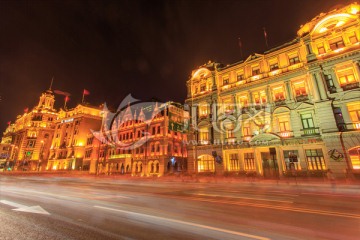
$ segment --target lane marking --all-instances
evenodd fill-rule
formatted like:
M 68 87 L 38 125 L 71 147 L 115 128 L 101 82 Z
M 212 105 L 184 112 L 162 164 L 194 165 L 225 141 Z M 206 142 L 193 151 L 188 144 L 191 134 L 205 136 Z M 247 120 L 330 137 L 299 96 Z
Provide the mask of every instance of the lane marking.
M 0 200 L 0 204 L 1 203 L 8 205 L 12 207 L 14 207 L 16 208 L 11 210 L 16 211 L 27 212 L 41 214 L 50 215 L 50 213 L 45 210 L 41 207 L 37 205 L 38 206 L 28 206 L 24 205 L 9 201 L 5 200 Z
M 160 220 L 167 222 L 169 222 L 186 225 L 201 228 L 212 230 L 229 234 L 231 234 L 243 237 L 262 240 L 271 240 L 268 238 L 254 235 L 240 232 L 223 229 L 209 226 L 205 225 L 178 220 L 167 218 L 145 214 L 128 211 L 100 206 L 95 205 L 94 208 L 102 209 L 106 210 L 119 212 L 127 214 L 134 215 L 140 217 L 145 217 L 152 218 Z
M 233 196 L 220 195 L 210 194 L 203 194 L 199 193 L 197 194 L 191 194 L 194 195 L 204 196 L 215 197 L 225 197 L 241 199 L 253 200 L 268 201 L 278 202 L 285 203 L 293 203 L 293 201 L 279 200 L 270 199 L 258 198 L 245 197 Z
M 193 197 L 189 197 L 191 198 L 182 198 L 197 201 L 209 202 L 218 203 L 223 203 L 236 205 L 243 206 L 251 206 L 263 208 L 273 209 L 289 211 L 305 213 L 310 213 L 322 215 L 334 216 L 350 218 L 360 219 L 360 215 L 348 213 L 334 212 L 330 211 L 318 210 L 291 207 L 279 206 L 271 205 L 256 203 L 246 203 L 238 202 L 223 200 L 215 200 L 199 198 Z

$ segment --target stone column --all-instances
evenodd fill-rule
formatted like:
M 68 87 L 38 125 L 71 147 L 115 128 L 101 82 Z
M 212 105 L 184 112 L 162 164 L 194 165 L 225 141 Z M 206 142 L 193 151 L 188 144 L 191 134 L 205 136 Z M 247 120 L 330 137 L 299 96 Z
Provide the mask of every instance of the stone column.
M 248 93 L 249 101 L 250 104 L 253 104 L 253 100 L 252 93 L 249 89 Z
M 286 81 L 288 82 L 285 82 L 285 89 L 287 94 L 286 96 L 286 100 L 289 101 L 293 101 L 294 99 L 293 94 L 291 88 L 290 81 Z
M 315 79 L 316 77 L 317 84 L 319 91 L 321 100 L 323 100 L 327 99 L 327 97 L 324 84 L 323 83 L 321 73 L 317 72 L 316 74 L 315 72 Z
M 244 158 L 244 153 L 241 151 L 238 152 L 239 158 L 239 167 L 240 169 L 238 170 L 243 171 L 245 170 L 244 167 L 245 169 Z
M 268 85 L 266 88 L 267 103 L 272 103 L 273 102 L 272 95 L 270 90 L 270 86 Z
M 352 129 L 353 129 L 353 126 L 350 124 L 349 123 L 353 122 L 352 121 L 348 111 L 348 109 L 346 105 L 347 104 L 343 104 L 340 106 L 342 115 L 347 128 Z
M 355 60 L 353 64 L 354 64 L 355 71 L 357 72 L 358 78 L 357 80 L 360 81 L 359 77 L 360 79 L 360 62 L 358 59 L 356 62 Z
M 311 84 L 313 88 L 312 92 L 313 94 L 313 98 L 315 102 L 320 100 L 319 91 L 317 84 L 316 79 L 314 75 L 315 74 L 310 74 Z

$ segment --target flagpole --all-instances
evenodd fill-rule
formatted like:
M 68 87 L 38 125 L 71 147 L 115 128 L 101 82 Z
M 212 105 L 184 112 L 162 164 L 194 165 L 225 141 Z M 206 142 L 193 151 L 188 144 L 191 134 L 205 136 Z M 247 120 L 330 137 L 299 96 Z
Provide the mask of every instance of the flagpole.
M 238 41 L 238 43 L 240 48 L 241 60 L 243 60 L 242 44 L 241 39 L 239 36 Z
M 265 27 L 263 27 L 265 41 L 266 47 L 269 48 L 268 44 L 267 33 Z
M 83 103 L 84 103 L 84 99 L 85 93 L 84 95 L 84 91 L 83 89 L 82 102 Z

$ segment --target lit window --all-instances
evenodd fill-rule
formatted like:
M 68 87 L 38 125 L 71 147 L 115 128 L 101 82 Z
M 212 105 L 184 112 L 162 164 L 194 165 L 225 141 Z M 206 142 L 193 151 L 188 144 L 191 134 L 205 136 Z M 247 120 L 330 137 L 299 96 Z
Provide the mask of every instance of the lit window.
M 290 65 L 294 65 L 295 64 L 300 63 L 299 57 L 298 56 L 294 56 L 290 58 L 289 57 L 289 61 Z
M 225 79 L 223 79 L 223 84 L 224 86 L 229 84 L 229 79 L 227 78 Z
M 251 136 L 251 133 L 250 124 L 251 123 L 247 122 L 245 123 L 244 123 L 242 127 L 243 135 L 244 136 Z
M 355 129 L 360 129 L 360 102 L 357 102 L 359 103 L 348 105 L 348 109 L 350 117 Z
M 270 71 L 273 71 L 279 69 L 278 64 L 279 63 L 274 63 L 270 65 Z
M 199 114 L 201 117 L 209 115 L 208 114 L 208 108 L 207 104 L 201 104 L 199 107 Z
M 229 138 L 233 138 L 235 137 L 234 132 L 234 125 L 232 124 L 228 124 L 225 126 L 226 132 L 226 136 L 229 140 Z
M 208 143 L 209 139 L 209 132 L 208 128 L 204 127 L 206 128 L 200 128 L 199 131 L 199 139 L 202 144 L 204 144 Z
M 244 79 L 244 75 L 242 74 L 237 74 L 237 81 L 240 81 Z
M 267 99 L 266 100 L 266 95 L 265 91 L 260 91 L 262 92 L 257 92 L 253 93 L 253 98 L 255 102 L 255 104 L 262 104 L 266 103 Z
M 281 119 L 280 121 L 279 119 L 279 128 L 280 132 L 286 132 L 290 130 L 290 126 L 289 121 L 285 119 Z
M 300 170 L 300 168 L 299 155 L 297 150 L 287 150 L 283 152 L 284 154 L 284 158 L 286 169 L 287 170 Z
M 247 107 L 248 103 L 248 97 L 246 96 L 243 96 L 239 97 L 240 106 L 243 107 Z
M 360 147 L 356 147 L 350 150 L 349 151 L 350 158 L 352 165 L 353 169 L 360 169 Z
M 296 96 L 300 96 L 307 95 L 306 87 L 305 85 L 305 81 L 297 81 L 299 82 L 294 82 L 293 85 L 295 93 Z
M 260 69 L 257 65 L 257 67 L 253 67 L 252 70 L 252 76 L 259 75 L 260 73 Z
M 354 71 L 352 67 L 350 68 L 349 68 L 337 71 L 337 73 L 340 83 L 340 85 L 346 85 L 350 83 L 356 82 Z
M 256 169 L 255 161 L 254 157 L 254 153 L 244 153 L 244 167 L 245 171 L 255 171 Z
M 240 167 L 238 155 L 237 153 L 233 153 L 235 154 L 230 154 L 229 157 L 229 170 L 232 171 L 236 171 L 240 169 Z
M 336 38 L 335 38 L 329 41 L 330 49 L 334 50 L 345 47 L 342 37 L 338 37 Z
M 214 172 L 214 160 L 213 156 L 207 155 L 202 155 L 204 156 L 200 156 L 198 160 L 198 172 Z
M 326 167 L 324 158 L 323 153 L 321 149 L 308 149 L 310 150 L 306 150 L 306 157 L 307 165 L 309 170 L 326 170 Z
M 317 47 L 319 55 L 320 54 L 324 54 L 326 52 L 323 44 L 318 44 Z
M 358 40 L 355 33 L 353 35 L 349 36 L 349 39 L 350 43 L 354 44 L 358 42 Z
M 280 101 L 285 99 L 285 95 L 283 86 L 281 86 L 273 88 L 273 93 L 274 101 Z

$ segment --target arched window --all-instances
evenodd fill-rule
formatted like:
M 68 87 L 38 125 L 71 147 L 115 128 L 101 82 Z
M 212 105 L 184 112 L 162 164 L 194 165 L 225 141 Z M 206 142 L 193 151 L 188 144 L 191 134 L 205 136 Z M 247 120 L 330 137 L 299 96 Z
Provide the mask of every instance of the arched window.
M 159 173 L 159 162 L 157 162 L 156 165 L 156 173 Z
M 149 172 L 153 173 L 154 171 L 154 163 L 151 163 L 151 171 Z

